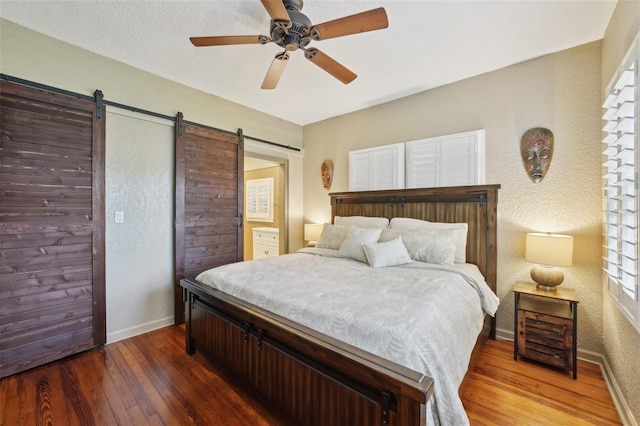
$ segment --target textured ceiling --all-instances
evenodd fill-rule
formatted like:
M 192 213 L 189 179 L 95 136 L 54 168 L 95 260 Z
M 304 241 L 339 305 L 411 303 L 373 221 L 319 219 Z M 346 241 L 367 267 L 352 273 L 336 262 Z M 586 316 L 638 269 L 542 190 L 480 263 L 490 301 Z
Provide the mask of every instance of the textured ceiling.
M 617 0 L 455 1 L 344 1 L 306 0 L 302 11 L 315 24 L 380 7 L 386 8 L 389 24 L 387 29 L 310 43 L 310 47 L 316 47 L 357 74 L 358 78 L 349 85 L 344 85 L 304 58 L 302 51 L 293 52 L 276 90 L 261 90 L 260 86 L 275 54 L 283 50 L 277 45 L 244 45 L 196 48 L 188 40 L 189 36 L 269 34 L 269 17 L 259 0 L 225 1 L 216 0 L 202 1 L 103 1 L 99 0 L 67 1 L 0 0 L 0 16 L 21 25 L 155 74 L 301 125 L 307 124 L 375 105 L 554 52 L 601 39 L 614 9 Z

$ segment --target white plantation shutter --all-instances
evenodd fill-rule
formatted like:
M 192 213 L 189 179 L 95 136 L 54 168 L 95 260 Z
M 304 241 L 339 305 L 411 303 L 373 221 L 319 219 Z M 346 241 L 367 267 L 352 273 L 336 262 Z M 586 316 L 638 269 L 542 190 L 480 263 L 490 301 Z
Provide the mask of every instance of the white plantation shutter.
M 604 270 L 606 274 L 608 290 L 626 315 L 639 330 L 640 328 L 640 304 L 638 294 L 638 124 L 639 111 L 638 90 L 638 53 L 637 38 L 607 90 L 608 95 L 603 105 L 604 115 L 603 163 L 604 233 Z
M 368 152 L 350 152 L 349 159 L 350 177 L 349 181 L 350 187 L 350 191 L 358 191 L 369 190 L 371 186 L 370 178 L 371 172 L 371 154 Z
M 349 152 L 349 190 L 354 191 L 451 186 L 479 185 L 484 183 L 484 130 L 473 131 L 383 146 L 352 151 Z
M 438 186 L 439 176 L 437 166 L 440 154 L 439 149 L 440 145 L 438 141 L 433 142 L 417 143 L 407 143 L 407 187 L 414 188 L 419 186 L 426 187 L 433 187 Z
M 442 186 L 474 185 L 479 183 L 476 171 L 476 156 L 478 145 L 477 135 L 471 134 L 444 139 L 441 144 L 441 176 Z
M 379 190 L 403 188 L 404 184 L 404 145 L 390 147 L 389 149 L 377 150 L 372 153 L 372 161 L 373 167 L 372 180 L 374 183 L 374 189 Z
M 404 188 L 404 177 L 405 171 L 404 167 L 405 157 L 404 153 L 405 145 L 404 143 L 395 144 L 352 151 L 349 152 L 349 191 L 356 191 L 394 189 Z
M 475 131 L 456 134 L 407 142 L 406 146 L 407 160 L 407 188 L 417 188 L 424 187 L 474 185 L 483 183 L 484 147 L 484 130 Z

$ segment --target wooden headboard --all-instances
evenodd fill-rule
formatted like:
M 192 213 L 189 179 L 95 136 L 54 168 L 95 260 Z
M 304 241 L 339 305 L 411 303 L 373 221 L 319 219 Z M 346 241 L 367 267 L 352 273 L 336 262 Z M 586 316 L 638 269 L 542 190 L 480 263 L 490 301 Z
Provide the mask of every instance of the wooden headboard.
M 434 222 L 467 223 L 469 227 L 466 254 L 467 263 L 476 264 L 485 277 L 487 283 L 496 293 L 497 273 L 497 205 L 499 185 L 480 185 L 475 186 L 427 188 L 394 190 L 350 192 L 331 193 L 332 223 L 335 216 L 368 216 L 392 218 L 397 217 L 415 218 Z

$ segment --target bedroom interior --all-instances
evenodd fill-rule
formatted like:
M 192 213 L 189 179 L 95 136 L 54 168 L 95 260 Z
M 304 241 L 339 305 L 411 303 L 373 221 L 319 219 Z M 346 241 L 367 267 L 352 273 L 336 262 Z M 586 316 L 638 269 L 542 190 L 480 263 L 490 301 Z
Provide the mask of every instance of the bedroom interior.
M 287 202 L 281 213 L 286 228 L 279 247 L 291 253 L 306 246 L 304 224 L 332 222 L 331 202 L 320 175 L 322 161 L 332 159 L 334 167 L 330 192 L 342 193 L 349 188 L 349 151 L 481 129 L 486 132 L 484 184 L 500 184 L 497 231 L 496 293 L 500 299 L 496 325 L 497 339 L 514 339 L 514 283 L 528 280 L 532 265 L 525 258 L 527 232 L 550 232 L 570 235 L 574 238 L 572 267 L 560 267 L 565 279 L 560 288 L 575 288 L 578 298 L 577 358 L 601 365 L 602 372 L 622 421 L 633 426 L 640 418 L 640 381 L 634 355 L 640 350 L 640 334 L 617 306 L 605 287 L 602 267 L 602 106 L 605 89 L 640 28 L 640 3 L 620 0 L 611 9 L 611 15 L 600 37 L 440 86 L 395 99 L 389 99 L 349 112 L 302 124 L 185 85 L 43 34 L 37 28 L 14 21 L 7 8 L 0 12 L 0 73 L 90 96 L 99 88 L 109 100 L 170 116 L 180 112 L 190 121 L 235 133 L 239 130 L 286 146 L 272 146 L 247 138 L 244 144 L 245 157 L 255 156 L 286 165 L 284 193 Z M 106 347 L 128 338 L 174 324 L 173 182 L 175 178 L 174 122 L 107 105 L 105 141 L 105 266 Z M 526 130 L 536 126 L 550 128 L 554 135 L 553 163 L 542 181 L 534 184 L 521 167 L 520 138 Z M 393 15 L 389 12 L 390 28 L 362 36 L 379 37 L 392 29 Z M 124 212 L 123 223 L 114 223 L 115 212 Z M 367 77 L 364 67 L 353 84 Z M 304 4 L 311 17 L 311 0 Z M 244 69 L 237 79 L 248 77 Z

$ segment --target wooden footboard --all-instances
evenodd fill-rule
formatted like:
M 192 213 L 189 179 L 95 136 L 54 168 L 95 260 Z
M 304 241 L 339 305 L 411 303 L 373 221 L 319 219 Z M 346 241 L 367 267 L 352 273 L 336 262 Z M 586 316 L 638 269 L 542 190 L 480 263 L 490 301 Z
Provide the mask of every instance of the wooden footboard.
M 226 366 L 238 377 L 259 392 L 276 411 L 302 425 L 425 425 L 426 404 L 433 391 L 433 382 L 431 378 L 317 332 L 194 281 L 184 279 L 181 284 L 188 292 L 186 324 L 187 331 L 186 350 L 192 355 L 196 350 Z

